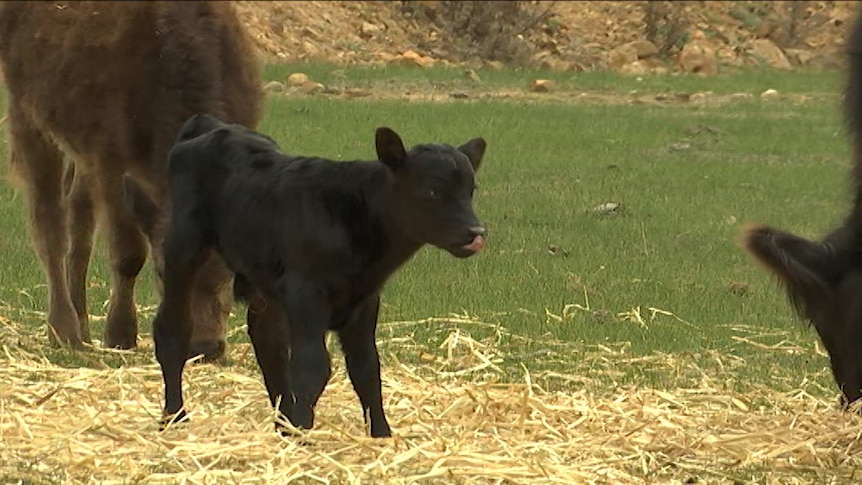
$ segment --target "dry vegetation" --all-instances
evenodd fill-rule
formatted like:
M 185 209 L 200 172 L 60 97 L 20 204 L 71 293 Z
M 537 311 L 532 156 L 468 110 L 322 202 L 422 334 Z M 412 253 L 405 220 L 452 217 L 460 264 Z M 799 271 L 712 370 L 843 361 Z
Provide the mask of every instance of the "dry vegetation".
M 272 414 L 246 344 L 232 346 L 233 366 L 192 365 L 186 370 L 186 386 L 192 421 L 160 433 L 156 431 L 161 401 L 161 376 L 156 363 L 98 368 L 99 356 L 133 356 L 127 352 L 93 351 L 93 368 L 62 368 L 37 353 L 24 351 L 15 343 L 33 340 L 32 331 L 5 319 L 0 324 L 0 442 L 0 479 L 17 483 L 280 483 L 298 479 L 303 483 L 638 483 L 826 483 L 852 482 L 862 449 L 862 422 L 801 390 L 785 394 L 764 388 L 748 395 L 735 395 L 704 373 L 698 386 L 666 391 L 639 387 L 598 394 L 589 383 L 600 372 L 615 372 L 615 366 L 679 367 L 678 356 L 662 354 L 632 359 L 613 346 L 574 350 L 570 356 L 595 369 L 591 374 L 544 373 L 541 380 L 567 380 L 572 388 L 564 392 L 546 391 L 523 366 L 520 382 L 504 383 L 499 379 L 497 350 L 456 329 L 435 355 L 423 355 L 420 367 L 400 363 L 393 355 L 385 355 L 384 394 L 396 437 L 388 440 L 365 439 L 355 395 L 337 358 L 335 375 L 319 403 L 317 428 L 301 439 L 282 439 L 272 431 Z M 447 323 L 467 325 L 476 322 L 454 319 Z M 398 346 L 410 347 L 409 339 L 402 339 Z M 772 403 L 767 411 L 756 402 Z M 142 351 L 150 353 L 149 341 Z

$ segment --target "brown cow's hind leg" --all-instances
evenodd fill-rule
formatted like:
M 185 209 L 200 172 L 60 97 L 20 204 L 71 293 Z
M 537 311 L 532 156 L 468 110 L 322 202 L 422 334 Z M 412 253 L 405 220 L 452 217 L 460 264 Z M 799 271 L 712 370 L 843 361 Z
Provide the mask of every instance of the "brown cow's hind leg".
M 94 214 L 92 201 L 89 191 L 89 181 L 83 172 L 77 170 L 70 173 L 72 178 L 68 198 L 68 221 L 71 246 L 67 258 L 67 268 L 68 284 L 72 302 L 77 314 L 82 339 L 86 342 L 90 342 L 90 335 L 87 302 L 87 277 L 92 249 L 94 230 Z
M 46 273 L 49 296 L 48 309 L 49 338 L 51 342 L 80 347 L 83 341 L 79 321 L 69 293 L 65 259 L 69 245 L 63 197 L 63 154 L 56 145 L 37 129 L 19 112 L 11 111 L 10 116 L 12 151 L 11 163 L 13 168 L 26 186 L 27 202 L 34 247 Z

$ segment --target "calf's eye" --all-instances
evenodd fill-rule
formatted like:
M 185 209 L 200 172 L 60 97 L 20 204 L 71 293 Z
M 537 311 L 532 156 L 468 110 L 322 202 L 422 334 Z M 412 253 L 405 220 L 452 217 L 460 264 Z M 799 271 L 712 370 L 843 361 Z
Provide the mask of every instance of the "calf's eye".
M 434 198 L 437 196 L 437 192 L 435 190 L 428 188 L 424 189 L 422 189 L 421 194 L 423 197 L 430 198 Z

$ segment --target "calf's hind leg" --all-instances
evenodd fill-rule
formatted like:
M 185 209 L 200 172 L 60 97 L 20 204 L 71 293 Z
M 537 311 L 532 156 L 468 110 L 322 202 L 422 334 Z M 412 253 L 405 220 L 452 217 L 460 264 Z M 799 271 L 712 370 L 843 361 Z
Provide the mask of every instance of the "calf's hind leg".
M 70 296 L 65 260 L 69 245 L 68 230 L 63 195 L 63 154 L 44 134 L 34 127 L 19 111 L 12 109 L 9 114 L 12 149 L 10 161 L 12 168 L 25 184 L 30 225 L 35 250 L 47 276 L 48 298 L 48 332 L 50 340 L 77 347 L 82 345 L 83 339 L 77 314 Z
M 203 236 L 193 224 L 175 222 L 169 229 L 164 240 L 164 295 L 153 323 L 153 332 L 156 356 L 162 370 L 165 388 L 165 421 L 183 419 L 185 415 L 183 408 L 182 385 L 182 372 L 188 355 L 193 326 L 192 322 L 191 307 L 194 284 L 201 267 L 208 257 L 208 250 L 204 245 Z

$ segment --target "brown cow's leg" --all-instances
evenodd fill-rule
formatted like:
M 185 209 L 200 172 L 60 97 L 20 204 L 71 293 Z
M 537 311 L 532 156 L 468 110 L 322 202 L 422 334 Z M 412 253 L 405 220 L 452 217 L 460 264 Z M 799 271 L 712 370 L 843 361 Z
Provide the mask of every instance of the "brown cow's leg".
M 233 294 L 231 289 L 232 273 L 217 254 L 213 253 L 202 266 L 200 276 L 196 282 L 192 298 L 193 318 L 193 331 L 188 358 L 203 355 L 201 362 L 224 363 L 223 358 L 226 352 L 226 324 L 233 302 Z M 162 216 L 163 207 L 149 194 L 145 191 L 141 182 L 126 175 L 125 184 L 127 205 L 138 225 L 149 241 L 157 274 L 156 283 L 159 293 L 163 296 L 162 274 L 164 265 L 161 254 L 161 243 L 165 228 L 165 222 Z M 167 199 L 167 194 L 158 194 L 161 200 Z
M 58 148 L 26 120 L 20 112 L 12 110 L 10 114 L 12 153 L 11 164 L 26 185 L 30 225 L 35 249 L 46 274 L 49 294 L 48 309 L 49 339 L 55 343 L 59 342 L 77 347 L 82 345 L 82 337 L 77 316 L 68 289 L 65 259 L 69 245 L 63 198 L 63 155 Z
M 226 338 L 227 330 L 226 326 L 229 315 L 233 305 L 233 293 L 232 288 L 233 274 L 227 267 L 222 259 L 217 253 L 212 252 L 204 264 L 195 287 L 193 298 L 193 306 L 195 310 L 193 331 L 190 349 L 190 357 L 203 354 L 202 362 L 218 362 L 222 361 L 227 349 Z
M 88 269 L 91 255 L 95 225 L 92 200 L 89 191 L 89 181 L 85 174 L 78 169 L 71 173 L 72 178 L 68 199 L 68 221 L 71 246 L 67 259 L 67 269 L 68 283 L 71 299 L 77 314 L 82 339 L 90 343 L 90 337 L 86 290 Z
M 110 303 L 105 330 L 105 347 L 129 349 L 136 346 L 137 328 L 136 309 L 134 299 L 135 280 L 146 260 L 147 248 L 144 236 L 138 226 L 133 214 L 127 210 L 122 172 L 110 163 L 117 161 L 112 157 L 101 157 L 99 176 L 95 184 L 103 212 L 104 224 L 108 242 L 112 275 Z

